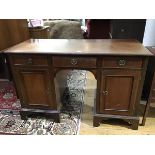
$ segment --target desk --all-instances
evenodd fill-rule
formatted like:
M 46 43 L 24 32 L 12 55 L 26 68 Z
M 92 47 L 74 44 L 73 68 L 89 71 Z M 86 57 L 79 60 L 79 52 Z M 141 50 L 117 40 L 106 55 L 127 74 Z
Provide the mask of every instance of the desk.
M 5 51 L 8 56 L 12 72 L 16 86 L 18 95 L 20 99 L 22 107 L 20 114 L 23 119 L 31 113 L 43 113 L 48 115 L 55 119 L 55 121 L 59 122 L 59 107 L 56 98 L 54 79 L 58 71 L 65 69 L 74 69 L 87 70 L 93 73 L 97 81 L 96 102 L 95 100 L 94 107 L 93 126 L 97 127 L 103 119 L 108 118 L 123 119 L 129 121 L 132 129 L 138 129 L 139 119 L 137 115 L 137 107 L 139 103 L 144 79 L 147 62 L 148 57 L 152 55 L 148 50 L 143 47 L 140 43 L 135 40 L 114 40 L 110 39 L 100 40 L 68 39 L 54 39 L 56 40 L 48 39 L 31 39 L 17 45 Z

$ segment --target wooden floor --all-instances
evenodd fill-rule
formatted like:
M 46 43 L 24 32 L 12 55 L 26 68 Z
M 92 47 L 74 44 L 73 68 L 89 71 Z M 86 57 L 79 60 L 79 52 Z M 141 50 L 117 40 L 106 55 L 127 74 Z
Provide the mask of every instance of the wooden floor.
M 87 77 L 87 83 L 85 89 L 85 101 L 83 107 L 81 119 L 80 132 L 79 134 L 82 135 L 154 135 L 155 133 L 155 107 L 151 107 L 146 121 L 146 125 L 144 126 L 139 125 L 139 129 L 138 130 L 134 130 L 130 129 L 130 127 L 128 123 L 122 120 L 116 120 L 118 119 L 113 120 L 111 119 L 102 122 L 102 124 L 98 127 L 93 127 L 93 111 L 94 97 L 96 85 L 96 82 L 93 76 L 90 72 L 88 72 Z M 145 104 L 144 100 L 143 102 L 142 100 L 141 103 L 139 107 L 139 115 L 141 116 L 143 115 Z M 141 122 L 142 117 L 140 117 L 140 124 Z

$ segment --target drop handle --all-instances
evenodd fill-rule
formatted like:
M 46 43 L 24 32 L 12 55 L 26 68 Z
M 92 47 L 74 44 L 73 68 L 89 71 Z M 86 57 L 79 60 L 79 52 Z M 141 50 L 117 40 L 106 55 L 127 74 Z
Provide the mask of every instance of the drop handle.
M 78 61 L 76 60 L 78 59 L 71 59 L 70 63 L 73 65 L 76 65 Z
M 32 58 L 28 58 L 27 63 L 28 65 L 29 63 L 29 65 L 33 63 L 33 62 Z
M 125 29 L 123 28 L 122 27 L 121 32 L 125 32 Z
M 108 95 L 108 91 L 104 91 L 102 92 L 104 95 Z
M 47 88 L 47 94 L 50 94 L 50 88 Z
M 21 100 L 22 103 L 25 104 L 25 100 Z
M 126 65 L 126 61 L 124 59 L 120 59 L 118 62 L 118 65 L 121 66 L 125 66 Z

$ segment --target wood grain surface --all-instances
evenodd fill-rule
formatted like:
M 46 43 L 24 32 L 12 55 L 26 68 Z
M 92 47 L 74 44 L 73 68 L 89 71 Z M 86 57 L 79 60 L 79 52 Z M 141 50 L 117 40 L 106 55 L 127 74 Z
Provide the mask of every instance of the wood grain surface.
M 44 54 L 44 53 L 55 54 L 60 54 L 83 55 L 126 55 L 133 56 L 131 55 L 151 56 L 152 54 L 149 50 L 145 48 L 142 44 L 135 40 L 123 39 L 88 39 L 90 40 L 82 39 L 30 39 L 10 48 L 4 52 L 7 53 L 31 53 L 35 54 L 39 53 Z

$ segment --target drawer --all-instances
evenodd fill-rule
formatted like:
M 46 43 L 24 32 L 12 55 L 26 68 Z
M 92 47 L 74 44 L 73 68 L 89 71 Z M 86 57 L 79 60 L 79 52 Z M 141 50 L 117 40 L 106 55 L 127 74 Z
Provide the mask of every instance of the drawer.
M 36 55 L 14 55 L 16 56 L 11 56 L 13 64 L 16 65 L 23 65 L 38 66 L 48 66 L 48 63 L 47 56 L 43 56 L 39 55 L 40 56 Z
M 92 68 L 96 67 L 96 58 L 88 57 L 64 57 L 54 56 L 53 59 L 53 66 L 56 67 L 72 67 L 87 68 Z
M 105 57 L 104 59 L 103 57 L 102 63 L 102 67 L 109 68 L 142 68 L 142 58 L 132 57 Z

